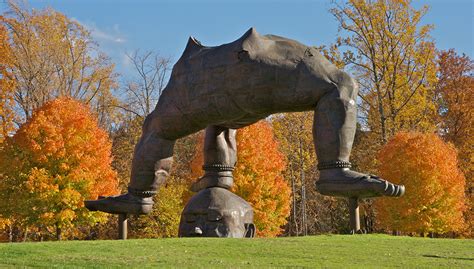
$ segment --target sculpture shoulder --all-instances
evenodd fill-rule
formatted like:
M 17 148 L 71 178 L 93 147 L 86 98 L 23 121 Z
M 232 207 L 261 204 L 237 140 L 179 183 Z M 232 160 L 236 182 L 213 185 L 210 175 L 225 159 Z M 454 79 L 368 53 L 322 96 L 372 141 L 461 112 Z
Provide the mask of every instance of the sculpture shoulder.
M 199 41 L 192 37 L 189 38 L 185 50 L 175 66 L 176 71 L 182 70 L 182 68 L 194 66 L 199 67 L 200 69 L 232 64 L 239 62 L 239 52 L 247 49 L 243 48 L 246 47 L 251 50 L 256 43 L 252 41 L 256 32 L 252 28 L 241 37 L 233 42 L 217 46 L 204 46 Z
M 252 62 L 256 65 L 265 64 L 275 66 L 284 66 L 290 68 L 294 68 L 306 58 L 314 55 L 314 60 L 319 61 L 324 58 L 316 49 L 307 46 L 297 41 L 287 38 L 275 35 L 260 35 L 254 28 L 250 28 L 243 36 L 233 42 L 213 47 L 205 46 L 191 36 L 182 55 L 173 68 L 172 77 L 186 73 L 198 71 L 200 72 L 208 70 L 214 72 L 217 68 L 226 67 L 224 68 L 244 62 Z
M 261 61 L 268 62 L 276 65 L 295 66 L 308 56 L 307 52 L 313 49 L 295 40 L 275 35 L 265 35 L 258 38 L 259 47 L 253 51 L 254 57 Z

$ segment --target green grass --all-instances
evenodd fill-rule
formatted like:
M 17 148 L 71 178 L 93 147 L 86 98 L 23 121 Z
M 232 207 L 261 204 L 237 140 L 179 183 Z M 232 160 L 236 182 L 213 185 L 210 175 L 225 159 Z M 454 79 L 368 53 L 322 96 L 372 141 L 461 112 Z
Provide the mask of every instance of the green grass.
M 402 237 L 395 237 L 383 235 L 324 235 L 318 236 L 266 239 L 248 239 L 184 238 L 114 241 L 83 241 L 0 244 L 0 268 L 21 267 L 68 267 L 107 268 L 130 267 L 179 268 L 268 268 L 274 267 L 327 268 L 376 268 L 387 267 L 410 268 L 474 268 L 474 240 L 433 239 Z

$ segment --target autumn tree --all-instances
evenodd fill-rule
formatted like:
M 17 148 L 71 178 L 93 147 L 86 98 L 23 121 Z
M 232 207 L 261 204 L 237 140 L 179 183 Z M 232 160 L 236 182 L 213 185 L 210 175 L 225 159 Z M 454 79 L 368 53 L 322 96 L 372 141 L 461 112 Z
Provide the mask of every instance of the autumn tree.
M 436 81 L 436 68 L 434 43 L 430 35 L 433 25 L 421 25 L 421 20 L 428 11 L 428 7 L 424 6 L 418 10 L 412 7 L 411 0 L 376 0 L 372 1 L 358 0 L 333 0 L 333 7 L 330 11 L 339 23 L 339 35 L 336 42 L 323 52 L 340 67 L 344 67 L 354 75 L 359 84 L 358 118 L 359 124 L 351 158 L 354 168 L 377 174 L 377 164 L 374 156 L 392 135 L 401 130 L 435 131 L 436 107 L 434 101 L 434 88 Z M 363 215 L 367 231 L 376 228 L 370 223 L 374 223 L 376 213 L 371 199 L 362 203 Z
M 438 78 L 439 78 L 436 89 L 436 96 L 438 103 L 439 125 L 441 129 L 440 134 L 445 140 L 454 144 L 458 150 L 458 155 L 461 168 L 465 175 L 467 183 L 466 196 L 467 194 L 471 210 L 467 210 L 467 220 L 471 227 L 474 225 L 474 218 L 473 214 L 474 202 L 474 150 L 473 146 L 474 142 L 474 62 L 466 55 L 459 55 L 453 49 L 440 52 L 438 60 L 439 67 Z M 470 234 L 474 234 L 473 230 Z
M 14 116 L 13 105 L 14 88 L 15 84 L 11 74 L 12 62 L 12 58 L 11 49 L 8 40 L 8 35 L 6 29 L 0 24 L 0 146 L 4 139 L 13 129 L 13 120 Z M 3 19 L 0 15 L 0 21 Z
M 313 112 L 298 112 L 274 115 L 271 121 L 276 138 L 279 143 L 279 148 L 286 158 L 288 163 L 284 173 L 284 177 L 290 180 L 292 192 L 291 211 L 287 231 L 291 235 L 298 235 L 317 234 L 331 232 L 339 232 L 344 229 L 348 222 L 346 208 L 343 201 L 330 197 L 320 195 L 315 189 L 315 182 L 319 176 L 317 169 L 317 158 L 315 152 L 312 130 L 313 120 Z
M 77 22 L 50 8 L 42 10 L 31 10 L 13 0 L 8 2 L 9 9 L 2 23 L 8 30 L 11 43 L 12 55 L 12 74 L 16 82 L 14 98 L 16 106 L 22 117 L 20 123 L 32 116 L 32 112 L 47 102 L 61 96 L 68 96 L 88 104 L 99 117 L 99 121 L 103 127 L 111 120 L 111 111 L 116 101 L 110 90 L 116 87 L 116 76 L 113 71 L 114 66 L 106 55 L 98 50 L 98 46 L 91 38 L 90 32 Z
M 277 141 L 275 140 L 271 126 L 267 121 L 261 121 L 237 131 L 237 138 L 238 160 L 234 172 L 234 183 L 233 192 L 251 204 L 254 210 L 254 222 L 257 228 L 257 236 L 262 237 L 275 237 L 283 232 L 282 226 L 288 223 L 286 219 L 290 212 L 291 189 L 283 175 L 286 163 L 284 156 L 279 150 Z M 191 165 L 192 172 L 190 177 L 193 181 L 202 176 L 203 154 L 204 140 L 200 138 L 200 142 L 196 148 L 196 153 Z
M 235 178 L 235 184 L 233 191 L 251 204 L 254 210 L 255 216 L 255 224 L 257 228 L 257 235 L 269 237 L 279 235 L 282 231 L 282 226 L 286 224 L 290 209 L 290 196 L 291 190 L 283 176 L 286 163 L 284 156 L 279 150 L 270 124 L 264 120 L 239 130 L 237 134 L 238 160 L 234 174 Z
M 314 185 L 316 160 L 315 152 L 313 144 L 312 128 L 313 112 L 304 112 L 300 113 L 290 113 L 277 115 L 273 118 L 272 123 L 276 138 L 278 139 L 281 151 L 285 154 L 288 164 L 284 174 L 291 180 L 292 198 L 292 212 L 290 218 L 291 222 L 289 224 L 290 234 L 301 234 L 306 235 L 308 230 L 307 219 L 307 202 L 306 198 L 307 190 L 307 185 L 311 189 Z
M 69 98 L 61 98 L 49 102 L 35 111 L 27 122 L 23 124 L 12 138 L 7 139 L 3 150 L 0 155 L 0 214 L 17 219 L 27 227 L 34 229 L 39 233 L 48 235 L 55 232 L 57 239 L 61 239 L 63 234 L 69 235 L 78 230 L 71 229 L 77 226 L 87 226 L 103 220 L 105 215 L 101 213 L 88 211 L 84 206 L 83 201 L 87 199 L 96 199 L 100 195 L 111 195 L 117 193 L 117 181 L 116 174 L 111 168 L 111 144 L 106 133 L 98 127 L 97 119 L 93 117 L 88 107 L 82 103 Z
M 440 118 L 441 135 L 448 141 L 453 143 L 459 151 L 459 156 L 464 172 L 473 171 L 472 161 L 474 157 L 473 147 L 474 141 L 474 62 L 466 55 L 458 55 L 453 49 L 440 52 L 439 57 L 439 66 L 438 81 L 436 89 L 438 104 L 438 110 Z
M 453 145 L 445 143 L 436 134 L 425 134 L 413 132 L 401 132 L 394 136 L 381 150 L 378 159 L 380 163 L 379 170 L 380 176 L 392 182 L 405 185 L 407 190 L 405 196 L 399 199 L 387 198 L 378 198 L 376 204 L 378 211 L 378 217 L 383 228 L 405 232 L 428 233 L 426 232 L 443 234 L 451 231 L 460 233 L 465 228 L 463 213 L 465 209 L 465 198 L 464 194 L 465 184 L 465 179 L 458 167 L 458 161 L 456 151 Z
M 157 238 L 178 237 L 178 228 L 181 216 L 181 213 L 185 205 L 183 199 L 183 193 L 188 190 L 188 186 L 182 183 L 179 178 L 178 178 L 172 176 L 167 179 L 167 184 L 161 186 L 155 198 L 155 204 L 152 212 L 148 215 L 134 216 L 129 220 L 129 234 L 130 238 Z
M 429 25 L 420 26 L 420 21 L 428 10 L 426 6 L 418 10 L 414 9 L 411 5 L 411 1 L 385 0 L 368 1 L 362 0 L 348 0 L 347 2 L 333 1 L 331 12 L 339 23 L 340 33 L 336 45 L 341 50 L 347 48 L 340 57 L 357 78 L 360 87 L 359 96 L 361 100 L 359 107 L 360 117 L 365 128 L 370 130 L 375 135 L 373 139 L 381 144 L 385 143 L 390 136 L 401 130 L 430 130 L 434 128 L 433 120 L 435 112 L 435 107 L 433 101 L 433 89 L 436 78 L 435 49 L 433 41 L 429 34 L 433 26 Z

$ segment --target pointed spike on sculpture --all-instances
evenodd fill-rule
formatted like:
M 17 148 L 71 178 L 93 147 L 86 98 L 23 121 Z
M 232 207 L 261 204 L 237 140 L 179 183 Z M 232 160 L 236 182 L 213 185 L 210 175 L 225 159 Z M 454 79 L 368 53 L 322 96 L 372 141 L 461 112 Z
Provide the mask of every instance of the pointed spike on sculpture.
M 196 39 L 195 37 L 191 36 L 189 38 L 183 54 L 189 54 L 199 50 L 203 48 L 204 47 L 201 43 L 201 42 Z
M 242 37 L 239 39 L 245 39 L 252 36 L 258 37 L 259 35 L 255 28 L 256 27 L 251 27 L 250 29 L 246 31 Z
M 260 39 L 260 35 L 256 30 L 254 27 L 252 27 L 244 33 L 238 40 L 249 42 L 247 41 L 251 40 L 256 40 Z
M 194 46 L 203 47 L 202 43 L 194 37 L 192 36 L 190 36 L 188 40 L 188 42 L 187 46 L 191 45 Z
M 264 39 L 256 30 L 254 27 L 252 27 L 244 33 L 244 35 L 239 38 L 236 42 L 240 43 L 242 47 L 240 47 L 244 50 L 252 53 L 262 49 L 266 47 L 267 44 L 272 43 L 272 41 Z

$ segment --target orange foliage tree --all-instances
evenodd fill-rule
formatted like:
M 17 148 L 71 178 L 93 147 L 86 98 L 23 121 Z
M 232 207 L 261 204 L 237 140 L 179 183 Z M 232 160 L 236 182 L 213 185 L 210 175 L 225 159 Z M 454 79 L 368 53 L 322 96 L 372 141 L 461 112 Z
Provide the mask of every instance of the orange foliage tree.
M 440 52 L 438 62 L 439 63 L 438 82 L 436 89 L 437 95 L 439 118 L 438 124 L 441 128 L 441 135 L 445 140 L 454 144 L 457 149 L 461 168 L 465 175 L 467 184 L 466 193 L 469 204 L 471 209 L 466 211 L 466 219 L 471 229 L 470 234 L 474 237 L 474 146 L 474 62 L 466 55 L 459 55 L 452 49 Z
M 382 198 L 377 200 L 376 205 L 379 215 L 379 220 L 384 228 L 405 232 L 411 232 L 424 233 L 428 232 L 441 234 L 452 231 L 461 232 L 465 226 L 462 213 L 465 209 L 465 198 L 464 194 L 465 184 L 465 179 L 458 167 L 457 153 L 453 145 L 445 143 L 436 134 L 425 134 L 413 132 L 402 132 L 395 135 L 382 149 L 379 154 L 379 168 L 380 176 L 392 182 L 406 185 L 406 195 L 400 199 Z
M 459 151 L 459 157 L 462 165 L 461 166 L 464 172 L 472 172 L 473 168 L 474 150 L 472 146 L 474 142 L 474 62 L 466 55 L 457 55 L 455 51 L 452 49 L 447 51 L 442 51 L 439 55 L 439 69 L 437 89 L 438 103 L 438 111 L 440 115 L 440 125 L 442 129 L 442 136 L 448 141 L 453 143 Z
M 117 183 L 116 174 L 111 168 L 111 144 L 106 133 L 98 127 L 97 120 L 91 114 L 88 107 L 79 102 L 69 98 L 61 98 L 47 103 L 42 107 L 35 111 L 32 118 L 22 125 L 13 137 L 6 140 L 0 159 L 0 214 L 20 220 L 25 226 L 36 230 L 37 234 L 55 232 L 57 239 L 61 239 L 62 232 L 77 225 L 88 226 L 104 219 L 104 214 L 91 212 L 84 208 L 83 203 L 84 199 L 95 199 L 100 195 L 110 195 L 117 192 Z
M 13 107 L 14 81 L 11 73 L 9 70 L 12 66 L 11 48 L 8 42 L 8 35 L 6 30 L 4 26 L 0 24 L 0 145 L 6 136 L 13 130 Z M 0 22 L 2 21 L 2 17 L 0 15 Z
M 8 40 L 6 28 L 0 25 L 0 149 L 4 140 L 13 129 L 13 103 L 14 81 L 9 70 L 12 66 L 11 55 L 11 49 Z M 0 230 L 4 229 L 11 224 L 10 220 L 3 218 L 0 213 Z M 4 20 L 0 15 L 0 21 Z M 2 238 L 0 234 L 0 241 Z
M 234 172 L 234 186 L 231 190 L 251 204 L 254 210 L 254 222 L 257 228 L 257 236 L 262 237 L 273 237 L 279 235 L 283 231 L 282 227 L 287 223 L 287 218 L 290 212 L 290 203 L 291 190 L 289 184 L 283 177 L 283 172 L 286 165 L 286 161 L 284 155 L 280 152 L 270 124 L 265 121 L 261 121 L 237 131 L 238 160 Z M 202 151 L 203 147 L 203 139 L 201 139 L 201 143 L 196 147 L 197 151 L 191 165 L 193 180 L 202 174 L 203 155 Z

